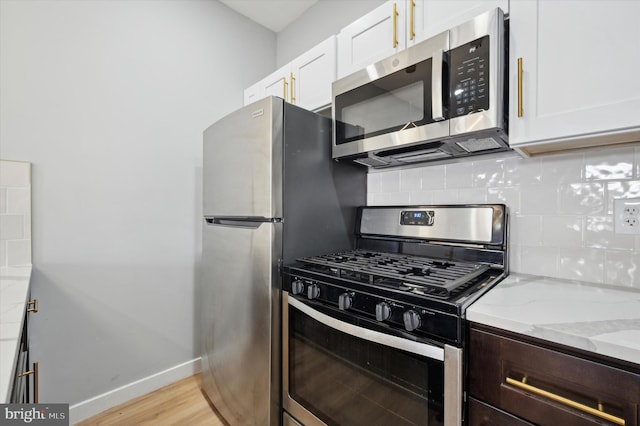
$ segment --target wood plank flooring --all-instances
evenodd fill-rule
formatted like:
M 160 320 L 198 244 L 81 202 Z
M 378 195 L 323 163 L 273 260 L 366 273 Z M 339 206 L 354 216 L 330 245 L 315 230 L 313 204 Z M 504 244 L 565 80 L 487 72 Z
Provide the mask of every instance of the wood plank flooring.
M 156 391 L 142 396 L 76 424 L 80 426 L 136 426 L 140 425 L 167 426 L 171 425 L 190 426 L 224 426 L 228 425 L 217 414 L 201 390 L 201 376 L 198 374 L 167 386 Z

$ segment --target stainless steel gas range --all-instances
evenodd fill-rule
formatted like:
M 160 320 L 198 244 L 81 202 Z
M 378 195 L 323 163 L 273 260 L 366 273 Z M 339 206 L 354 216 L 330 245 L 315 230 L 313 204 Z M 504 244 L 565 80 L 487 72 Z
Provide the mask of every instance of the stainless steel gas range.
M 361 207 L 358 213 L 357 250 L 300 258 L 296 264 L 285 267 L 283 275 L 283 392 L 284 424 L 325 425 L 459 425 L 465 422 L 464 394 L 466 343 L 465 310 L 474 301 L 508 274 L 507 243 L 507 211 L 505 205 L 449 205 L 445 206 Z

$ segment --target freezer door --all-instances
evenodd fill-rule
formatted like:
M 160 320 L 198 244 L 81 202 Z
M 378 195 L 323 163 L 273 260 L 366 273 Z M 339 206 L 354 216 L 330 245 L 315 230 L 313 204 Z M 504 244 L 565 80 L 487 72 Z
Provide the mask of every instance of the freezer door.
M 282 217 L 282 192 L 283 100 L 278 98 L 269 97 L 249 105 L 228 115 L 205 130 L 204 134 L 203 161 L 203 190 L 204 216 L 214 217 L 254 217 L 275 218 Z
M 231 425 L 277 425 L 279 421 L 280 401 L 280 307 L 280 294 L 278 278 L 278 262 L 282 229 L 282 223 L 262 222 L 237 222 L 222 220 L 205 219 L 203 233 L 203 264 L 201 301 L 203 342 L 202 367 L 203 387 L 215 407 Z

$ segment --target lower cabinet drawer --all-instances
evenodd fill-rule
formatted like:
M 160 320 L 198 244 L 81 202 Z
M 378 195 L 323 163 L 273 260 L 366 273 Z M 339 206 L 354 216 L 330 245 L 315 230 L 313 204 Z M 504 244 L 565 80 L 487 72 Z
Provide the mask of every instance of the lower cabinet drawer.
M 470 398 L 469 403 L 469 424 L 472 426 L 534 426 L 533 424 L 520 419 L 510 414 L 477 400 L 474 398 Z
M 612 425 L 639 426 L 640 375 L 596 362 L 511 338 L 472 328 L 470 333 L 469 386 L 471 396 L 517 417 L 539 425 Z

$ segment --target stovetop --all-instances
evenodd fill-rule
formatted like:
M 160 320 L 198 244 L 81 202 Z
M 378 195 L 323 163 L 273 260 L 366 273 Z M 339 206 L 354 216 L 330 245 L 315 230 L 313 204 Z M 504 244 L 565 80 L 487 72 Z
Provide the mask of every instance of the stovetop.
M 465 285 L 489 269 L 488 265 L 443 260 L 403 254 L 377 252 L 366 250 L 356 250 L 352 251 L 302 258 L 297 260 L 307 269 L 340 278 L 357 281 L 376 287 L 384 287 L 417 295 L 443 299 L 447 299 L 464 289 Z

